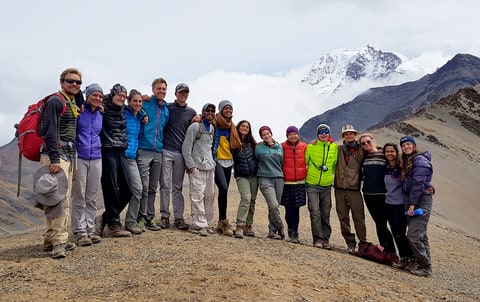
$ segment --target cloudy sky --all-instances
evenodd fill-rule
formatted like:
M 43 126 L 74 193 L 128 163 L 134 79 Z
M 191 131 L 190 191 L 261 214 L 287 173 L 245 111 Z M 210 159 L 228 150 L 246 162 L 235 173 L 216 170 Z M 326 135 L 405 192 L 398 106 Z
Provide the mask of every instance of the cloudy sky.
M 276 139 L 283 140 L 286 127 L 293 124 L 299 127 L 309 118 L 321 113 L 332 105 L 321 104 L 309 88 L 298 83 L 311 65 L 323 55 L 336 49 L 359 49 L 369 44 L 380 50 L 400 53 L 411 59 L 420 60 L 435 70 L 457 53 L 468 53 L 480 56 L 479 20 L 480 2 L 473 0 L 401 0 L 338 0 L 334 1 L 312 0 L 218 0 L 186 1 L 140 0 L 136 1 L 112 0 L 92 1 L 23 0 L 19 1 L 2 1 L 0 24 L 0 97 L 2 104 L 0 115 L 0 146 L 12 140 L 14 133 L 13 124 L 20 120 L 28 105 L 59 88 L 58 78 L 61 71 L 68 67 L 78 67 L 83 73 L 84 84 L 97 82 L 106 90 L 118 81 L 129 89 L 134 88 L 150 94 L 150 82 L 157 77 L 165 77 L 169 84 L 167 101 L 173 101 L 173 89 L 178 82 L 185 82 L 191 86 L 189 104 L 198 111 L 206 101 L 217 103 L 224 98 L 234 102 L 234 120 L 247 119 L 252 121 L 255 132 L 261 125 L 271 125 Z M 346 103 L 351 99 L 338 100 Z

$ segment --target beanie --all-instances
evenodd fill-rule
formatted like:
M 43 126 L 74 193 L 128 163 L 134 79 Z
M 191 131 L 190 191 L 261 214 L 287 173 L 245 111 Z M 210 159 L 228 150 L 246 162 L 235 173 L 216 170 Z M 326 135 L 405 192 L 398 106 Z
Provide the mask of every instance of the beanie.
M 210 103 L 207 103 L 203 106 L 202 111 L 202 112 L 207 110 L 209 108 L 207 107 L 212 107 L 214 111 L 216 109 L 214 104 Z
M 122 92 L 124 92 L 127 96 L 127 91 L 125 87 L 118 83 L 114 85 L 111 90 L 110 93 L 112 96 L 112 97 Z
M 87 86 L 84 91 L 86 97 L 88 100 L 89 95 L 96 91 L 98 91 L 102 93 L 103 96 L 103 91 L 101 87 L 98 84 L 94 83 Z
M 297 134 L 298 135 L 299 135 L 299 131 L 297 127 L 293 126 L 289 126 L 286 131 L 286 136 L 288 137 L 289 134 L 293 132 Z
M 272 134 L 271 128 L 267 126 L 262 126 L 259 130 L 259 134 L 261 138 L 262 136 L 262 132 L 266 130 L 267 130 Z
M 410 136 L 405 136 L 400 139 L 400 145 L 401 147 L 403 143 L 408 142 L 412 143 L 412 144 L 416 145 L 416 142 L 414 138 Z
M 223 113 L 222 112 L 225 106 L 230 105 L 233 109 L 233 107 L 232 103 L 228 100 L 223 100 L 219 103 L 218 110 L 219 108 L 219 113 Z
M 317 128 L 317 135 L 320 130 L 324 130 L 324 129 L 328 130 L 329 133 L 330 131 L 330 127 L 326 124 L 320 124 Z

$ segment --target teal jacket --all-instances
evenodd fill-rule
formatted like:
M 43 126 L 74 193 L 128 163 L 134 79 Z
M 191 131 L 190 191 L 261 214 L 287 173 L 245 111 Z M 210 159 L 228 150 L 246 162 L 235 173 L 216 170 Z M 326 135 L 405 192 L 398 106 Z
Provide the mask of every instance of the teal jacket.
M 281 145 L 276 141 L 273 146 L 269 146 L 264 142 L 260 142 L 255 149 L 255 156 L 258 162 L 258 166 L 257 177 L 276 178 L 283 178 L 283 172 L 282 168 L 283 164 L 283 149 Z

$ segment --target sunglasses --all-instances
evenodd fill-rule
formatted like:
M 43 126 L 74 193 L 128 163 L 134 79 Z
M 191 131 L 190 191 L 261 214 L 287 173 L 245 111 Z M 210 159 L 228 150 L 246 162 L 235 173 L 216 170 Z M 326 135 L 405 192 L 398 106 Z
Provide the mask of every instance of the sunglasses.
M 368 140 L 360 143 L 362 144 L 360 145 L 364 146 L 368 144 L 369 145 L 371 145 L 372 141 L 370 140 Z
M 81 85 L 82 83 L 82 81 L 81 80 L 65 79 L 63 81 L 69 84 L 73 84 L 74 83 L 78 85 Z
M 206 109 L 205 112 L 214 113 L 215 113 L 215 109 Z
M 324 134 L 328 134 L 331 132 L 327 129 L 322 129 L 318 131 L 318 134 L 323 135 Z

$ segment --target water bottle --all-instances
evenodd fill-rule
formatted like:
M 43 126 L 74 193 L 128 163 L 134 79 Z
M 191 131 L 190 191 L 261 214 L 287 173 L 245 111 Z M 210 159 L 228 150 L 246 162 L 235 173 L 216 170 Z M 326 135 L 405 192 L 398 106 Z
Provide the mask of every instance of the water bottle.
M 424 212 L 422 208 L 418 208 L 413 211 L 413 216 L 420 216 L 424 214 Z M 408 211 L 405 211 L 405 215 L 408 215 Z

